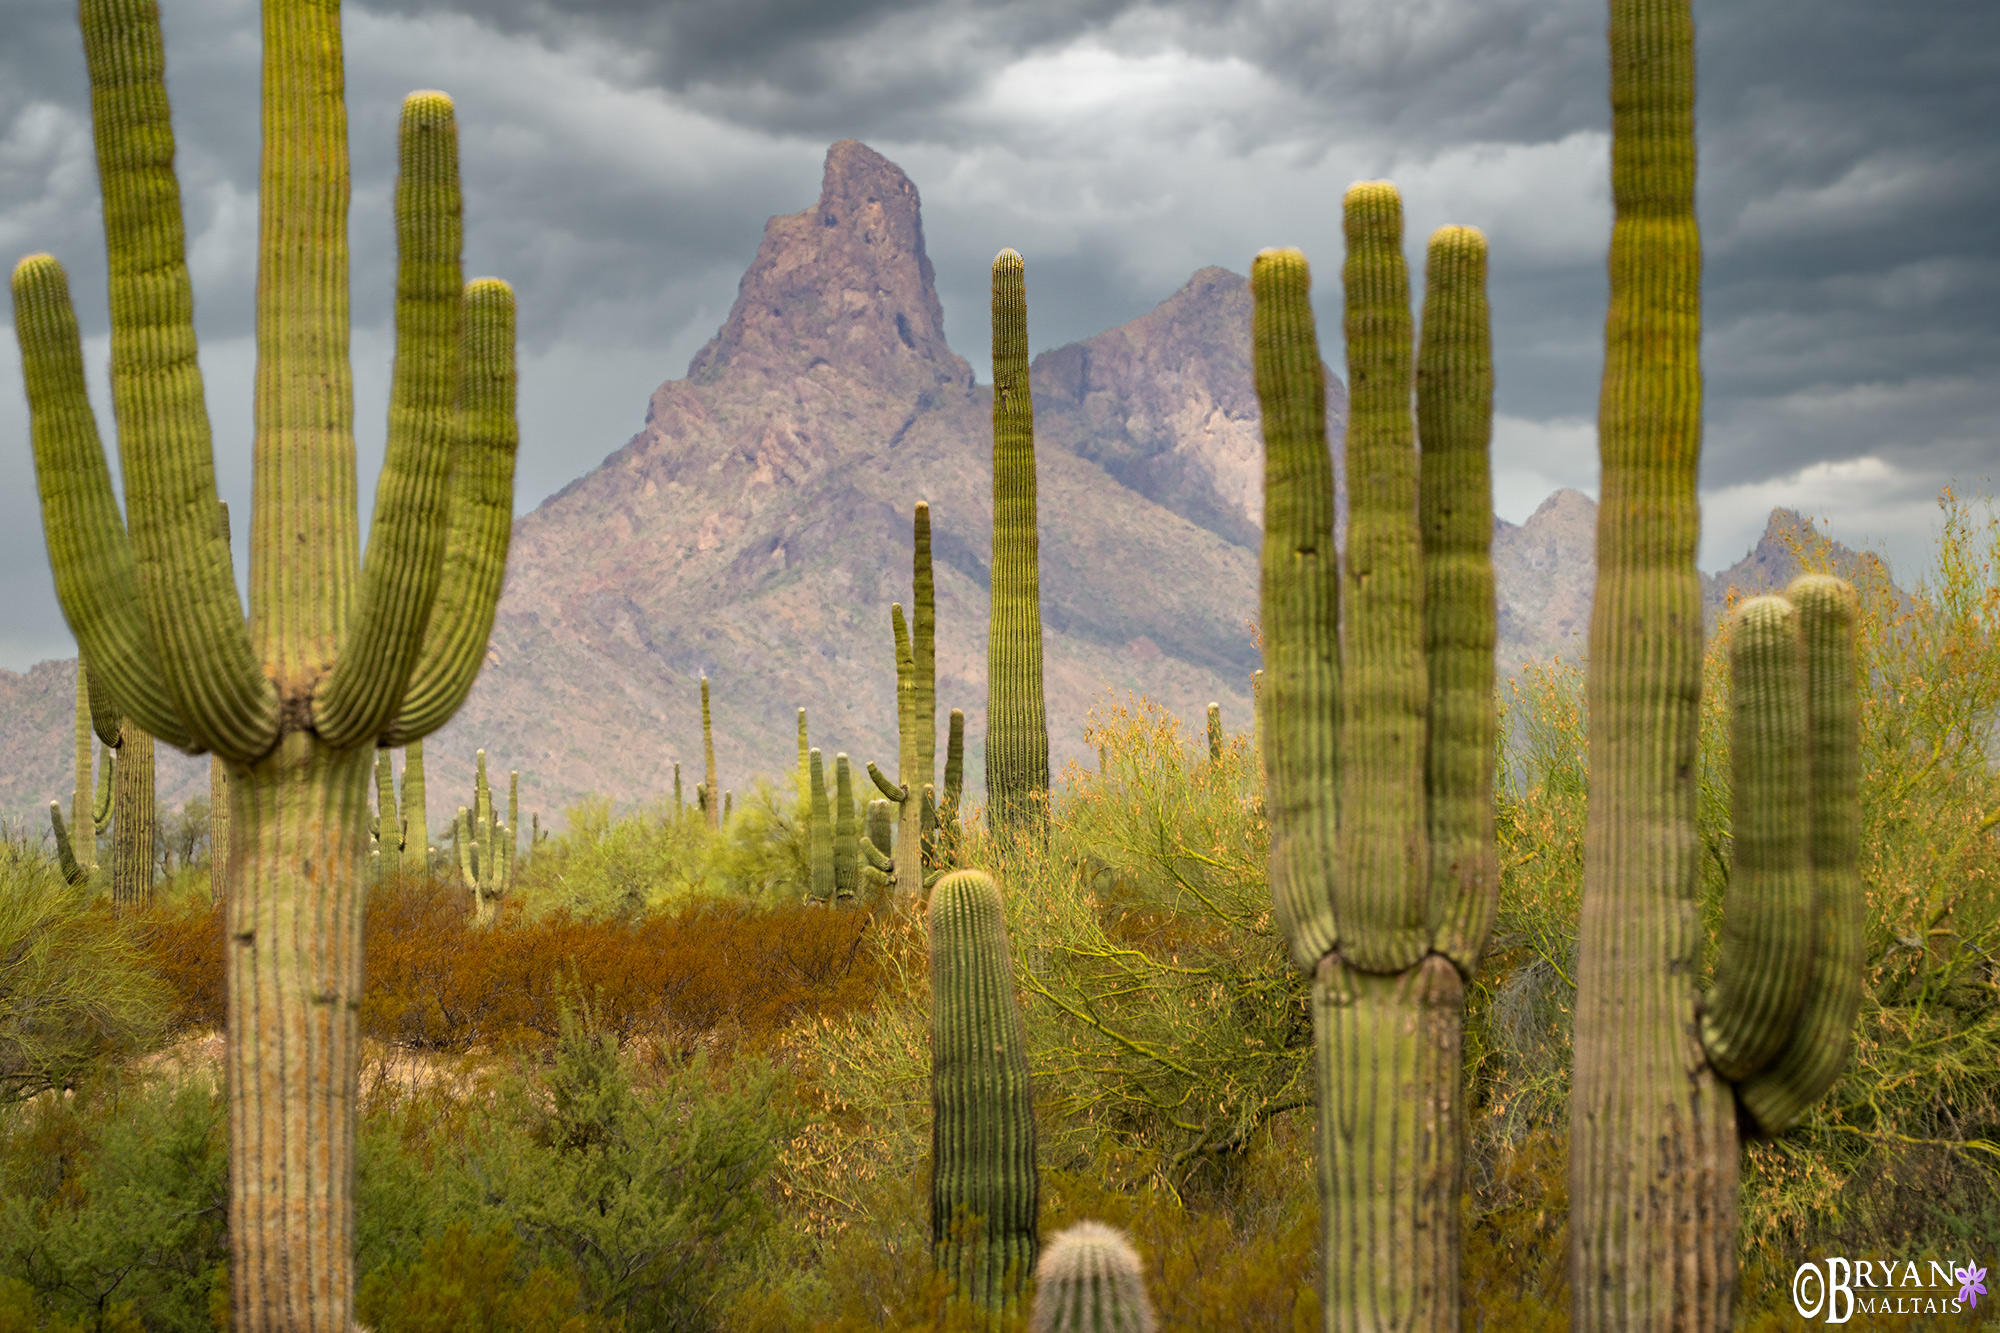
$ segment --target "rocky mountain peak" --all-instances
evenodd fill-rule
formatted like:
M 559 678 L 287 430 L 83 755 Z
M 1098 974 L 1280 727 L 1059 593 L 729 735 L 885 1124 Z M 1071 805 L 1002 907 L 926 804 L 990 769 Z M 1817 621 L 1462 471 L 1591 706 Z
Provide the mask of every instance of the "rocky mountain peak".
M 970 390 L 971 368 L 947 346 L 931 261 L 925 252 L 918 189 L 896 165 L 855 139 L 835 142 L 827 152 L 819 201 L 804 212 L 770 218 L 754 261 L 741 279 L 738 296 L 724 326 L 690 363 L 687 381 L 699 385 L 748 372 L 767 378 L 810 375 L 825 369 L 858 377 L 894 394 L 922 395 L 944 386 Z

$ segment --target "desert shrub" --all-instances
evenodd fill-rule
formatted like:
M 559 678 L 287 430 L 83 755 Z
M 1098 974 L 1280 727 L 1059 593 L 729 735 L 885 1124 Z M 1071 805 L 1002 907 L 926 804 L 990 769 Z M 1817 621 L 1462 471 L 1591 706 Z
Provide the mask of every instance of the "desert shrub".
M 142 956 L 88 887 L 69 887 L 54 866 L 32 849 L 12 843 L 0 846 L 0 1104 L 71 1086 L 103 1062 L 153 1049 L 165 1034 L 170 993 L 149 972 Z
M 133 1329 L 187 1333 L 212 1329 L 218 1292 L 226 1292 L 228 1176 L 225 1109 L 219 1088 L 207 1078 L 124 1081 L 113 1076 L 67 1097 L 45 1097 L 0 1113 L 0 1278 L 15 1283 L 16 1305 L 27 1303 L 60 1328 Z
M 534 917 L 512 907 L 490 928 L 471 924 L 461 891 L 434 881 L 414 879 L 392 883 L 370 896 L 362 1026 L 366 1035 L 410 1049 L 452 1051 L 554 1042 L 565 992 L 580 986 L 589 995 L 599 1024 L 625 1041 L 642 1032 L 685 1048 L 719 1034 L 733 1042 L 764 1043 L 806 1012 L 841 1012 L 872 1000 L 874 952 L 862 947 L 870 917 L 797 905 L 765 911 L 743 904 L 696 899 L 673 911 L 629 920 L 580 918 L 563 911 Z
M 742 1058 L 724 1069 L 698 1051 L 690 1060 L 667 1059 L 655 1068 L 651 1087 L 639 1087 L 640 1071 L 588 1009 L 565 1006 L 551 1065 L 533 1078 L 510 1082 L 491 1106 L 475 1113 L 462 1168 L 477 1226 L 510 1226 L 535 1264 L 561 1263 L 576 1274 L 586 1307 L 596 1314 L 623 1316 L 631 1327 L 696 1330 L 714 1327 L 717 1309 L 771 1221 L 763 1183 L 794 1123 L 782 1076 L 766 1062 Z
M 574 1276 L 563 1268 L 544 1263 L 521 1274 L 518 1241 L 505 1225 L 478 1235 L 462 1220 L 425 1245 L 417 1262 L 404 1269 L 377 1269 L 358 1284 L 356 1315 L 378 1333 L 592 1333 L 606 1324 L 578 1311 L 582 1296 Z
M 164 985 L 171 998 L 163 1019 L 168 1035 L 223 1028 L 227 1013 L 227 983 L 224 955 L 225 918 L 221 906 L 209 904 L 205 885 L 199 894 L 157 899 L 154 907 L 127 917 L 124 925 L 150 972 Z

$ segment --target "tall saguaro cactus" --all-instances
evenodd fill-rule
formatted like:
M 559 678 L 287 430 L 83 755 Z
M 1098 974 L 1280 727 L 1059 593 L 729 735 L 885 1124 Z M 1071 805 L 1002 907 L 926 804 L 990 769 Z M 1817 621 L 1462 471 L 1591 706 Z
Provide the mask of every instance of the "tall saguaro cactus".
M 411 739 L 404 749 L 405 758 L 400 803 L 400 813 L 404 828 L 406 854 L 405 866 L 428 874 L 430 845 L 422 739 Z
M 85 831 L 94 829 L 93 808 L 93 750 L 87 667 L 80 651 L 77 666 L 74 730 L 75 778 L 69 821 L 78 832 L 73 856 L 85 877 L 96 868 L 95 836 L 84 836 Z
M 985 873 L 969 869 L 944 876 L 932 892 L 929 911 L 932 990 L 933 1173 L 931 1195 L 931 1239 L 937 1263 L 960 1297 L 994 1313 L 1016 1308 L 1036 1265 L 1038 1249 L 1039 1177 L 1025 1033 L 1014 989 L 1010 946 L 999 889 Z
M 711 718 L 709 683 L 705 673 L 700 681 L 701 712 L 705 769 L 705 781 L 701 789 L 707 795 L 703 808 L 706 824 L 711 831 L 719 831 L 721 824 L 721 802 L 717 777 Z
M 1346 321 L 1351 403 L 1347 462 L 1351 508 L 1344 580 L 1333 547 L 1333 478 L 1307 264 L 1297 251 L 1264 251 L 1253 266 L 1255 369 L 1266 447 L 1262 617 L 1267 665 L 1257 704 L 1272 829 L 1271 874 L 1276 915 L 1298 966 L 1313 973 L 1327 1329 L 1457 1328 L 1461 1107 L 1458 1090 L 1464 987 L 1484 946 L 1498 881 L 1490 809 L 1495 722 L 1491 701 L 1496 620 L 1490 558 L 1490 362 L 1483 236 L 1468 228 L 1444 227 L 1431 238 L 1415 418 L 1422 428 L 1422 495 L 1411 415 L 1411 328 L 1399 199 L 1392 185 L 1362 182 L 1347 193 Z
M 347 1333 L 352 1325 L 353 1149 L 370 768 L 376 743 L 403 744 L 442 726 L 465 698 L 483 658 L 510 537 L 514 429 L 513 296 L 501 282 L 461 283 L 456 131 L 448 97 L 419 92 L 403 105 L 395 211 L 399 257 L 388 443 L 365 557 L 359 541 L 348 341 L 348 157 L 339 5 L 265 0 L 249 619 L 246 624 L 214 516 L 218 499 L 198 360 L 158 18 L 153 0 L 83 0 L 82 13 L 110 271 L 112 386 L 127 513 L 121 518 L 86 393 L 79 337 L 62 267 L 50 256 L 29 256 L 14 269 L 13 290 L 46 534 L 60 602 L 88 661 L 131 725 L 191 753 L 215 752 L 228 764 L 235 850 L 227 929 L 231 1307 L 238 1330 Z
M 987 728 L 985 755 L 989 826 L 998 837 L 1022 831 L 1037 839 L 1046 835 L 1050 767 L 1043 676 L 1033 412 L 1030 392 L 1024 266 L 1020 254 L 1005 248 L 992 265 L 993 463 L 993 532 L 990 580 Z
M 1694 1019 L 1702 940 L 1696 929 L 1699 843 L 1694 831 L 1704 622 L 1695 563 L 1699 518 L 1696 493 L 1702 409 L 1699 339 L 1700 245 L 1694 210 L 1693 33 L 1688 0 L 1610 0 L 1612 180 L 1615 213 L 1609 263 L 1611 287 L 1599 421 L 1602 490 L 1588 680 L 1590 779 L 1574 1037 L 1571 1158 L 1573 1323 L 1580 1330 L 1727 1327 L 1731 1311 L 1736 1140 L 1730 1093 L 1701 1052 Z
M 153 898 L 157 820 L 155 740 L 128 717 L 121 724 L 117 766 L 113 786 L 111 887 L 114 911 L 125 911 L 149 906 Z

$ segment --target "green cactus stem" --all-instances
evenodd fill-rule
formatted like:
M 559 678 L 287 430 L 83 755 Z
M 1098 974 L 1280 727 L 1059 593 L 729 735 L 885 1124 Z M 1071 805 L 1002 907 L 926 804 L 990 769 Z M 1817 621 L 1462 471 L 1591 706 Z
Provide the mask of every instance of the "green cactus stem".
M 1702 1002 L 1700 1035 L 1711 1066 L 1726 1079 L 1739 1082 L 1766 1065 L 1788 1039 L 1811 971 L 1813 883 L 1808 851 L 1810 803 L 1800 804 L 1799 794 L 1810 790 L 1804 647 L 1797 612 L 1782 596 L 1763 596 L 1744 601 L 1732 615 L 1729 647 L 1731 690 L 1732 865 L 1724 897 L 1720 949 L 1713 984 Z
M 517 770 L 510 770 L 509 781 L 508 812 L 502 844 L 502 851 L 506 864 L 506 877 L 511 884 L 518 857 L 519 774 Z
M 70 819 L 78 829 L 95 828 L 92 778 L 93 770 L 93 753 L 88 681 L 88 675 L 83 656 L 79 650 L 77 665 L 74 726 L 74 785 Z M 83 838 L 74 849 L 73 858 L 86 874 L 95 869 L 96 861 L 95 838 Z
M 33 255 L 15 267 L 13 290 L 44 521 L 59 600 L 89 664 L 131 729 L 228 764 L 233 847 L 227 928 L 231 1306 L 238 1330 L 347 1333 L 352 1325 L 353 1157 L 364 884 L 372 749 L 424 736 L 457 710 L 483 661 L 513 518 L 513 299 L 501 283 L 460 284 L 456 131 L 448 98 L 426 92 L 406 101 L 399 141 L 397 339 L 387 446 L 366 553 L 359 540 L 349 362 L 346 111 L 339 7 L 265 0 L 255 420 L 247 623 L 215 516 L 219 502 L 198 360 L 157 10 L 151 0 L 84 0 L 82 16 L 109 262 L 112 386 L 126 512 L 121 516 L 88 400 L 66 277 L 53 258 Z
M 937 1264 L 957 1297 L 996 1315 L 1017 1309 L 1037 1259 L 1039 1193 L 1035 1125 L 1024 1029 L 1013 984 L 1011 952 L 999 889 L 985 873 L 968 869 L 945 876 L 930 895 L 929 912 L 932 985 L 932 1089 L 933 1123 L 931 1238 Z
M 913 517 L 913 596 L 911 635 L 916 753 L 912 789 L 935 783 L 936 727 L 935 579 L 933 570 L 931 517 L 927 501 L 916 502 Z
M 1036 1273 L 1036 1289 L 1028 1333 L 1155 1333 L 1157 1322 L 1144 1286 L 1142 1265 L 1127 1236 L 1116 1228 L 1086 1220 L 1055 1235 L 1044 1249 Z
M 225 901 L 233 858 L 232 851 L 228 766 L 219 755 L 210 754 L 210 823 L 210 873 L 211 905 Z M 230 512 L 227 503 L 218 501 L 218 531 L 226 555 L 229 551 L 231 536 Z
M 860 880 L 862 887 L 872 893 L 892 887 L 894 882 L 893 839 L 893 803 L 881 798 L 868 801 L 866 809 L 866 831 L 858 845 L 861 859 Z
M 1046 839 L 1050 766 L 1044 691 L 1033 416 L 1029 377 L 1024 267 L 1020 254 L 1005 248 L 994 260 L 992 270 L 993 460 L 993 534 L 990 573 L 987 728 L 985 755 L 989 829 L 999 838 L 1023 832 L 1038 842 Z
M 1698 902 L 1700 842 L 1694 825 L 1704 631 L 1696 556 L 1702 397 L 1700 361 L 1700 243 L 1695 213 L 1694 46 L 1689 0 L 1611 0 L 1610 13 L 1613 226 L 1609 260 L 1610 296 L 1599 420 L 1601 487 L 1587 691 L 1590 772 L 1574 1030 L 1570 1160 L 1572 1325 L 1576 1330 L 1722 1329 L 1733 1320 L 1737 1138 L 1731 1094 L 1700 1049 L 1695 1018 L 1702 947 Z
M 810 818 L 809 750 L 806 709 L 802 707 L 797 710 L 798 761 L 796 786 L 799 809 L 805 818 Z
M 921 819 L 919 803 L 914 797 L 921 787 L 917 776 L 919 747 L 915 658 L 902 605 L 894 604 L 891 609 L 892 634 L 895 648 L 898 715 L 898 793 L 890 798 L 897 804 L 898 843 L 912 848 L 921 842 Z M 898 872 L 898 892 L 907 900 L 920 896 L 922 868 L 918 858 L 908 858 Z
M 1221 720 L 1219 702 L 1210 701 L 1207 711 L 1207 737 L 1209 757 L 1212 764 L 1220 764 L 1222 756 L 1224 737 Z
M 70 834 L 62 815 L 60 801 L 52 801 L 49 806 L 52 829 L 57 851 L 59 868 L 67 883 L 73 886 L 84 884 L 91 877 L 91 869 L 79 863 Z
M 825 781 L 823 761 L 819 749 L 809 750 L 809 792 L 811 815 L 808 849 L 810 881 L 809 892 L 812 901 L 831 904 L 836 892 L 836 881 L 833 818 Z
M 680 764 L 677 760 L 673 765 L 674 788 L 673 786 L 675 808 L 677 813 L 685 810 Z
M 1847 1061 L 1862 990 L 1865 897 L 1859 870 L 1859 703 L 1854 638 L 1855 600 L 1853 589 L 1839 579 L 1808 574 L 1792 582 L 1785 597 L 1797 609 L 1805 652 L 1809 767 L 1809 861 L 1813 892 L 1810 919 L 1813 937 L 1812 970 L 1786 1044 L 1769 1063 L 1737 1086 L 1738 1101 L 1760 1132 L 1773 1136 L 1792 1126 L 1835 1082 Z M 1780 794 L 1786 806 L 1796 805 L 1796 792 Z
M 700 681 L 701 708 L 705 777 L 703 789 L 710 798 L 703 805 L 707 825 L 712 832 L 720 829 L 720 803 L 712 798 L 719 789 L 717 780 L 716 765 L 711 718 L 709 684 L 705 673 Z
M 404 748 L 404 762 L 400 817 L 404 829 L 405 869 L 428 874 L 430 869 L 430 845 L 422 739 L 413 739 Z
M 943 795 L 936 808 L 933 836 L 935 865 L 926 873 L 956 868 L 962 833 L 959 810 L 963 779 L 965 717 L 961 709 L 951 709 L 949 715 L 947 749 Z
M 155 739 L 128 719 L 122 727 L 114 784 L 111 875 L 113 912 L 142 909 L 153 904 L 157 811 L 155 792 Z
M 725 790 L 723 795 L 722 814 L 722 820 L 725 825 L 730 818 L 733 804 L 733 790 Z
M 485 750 L 476 751 L 474 798 L 471 807 L 461 807 L 457 822 L 458 844 L 457 857 L 463 884 L 474 898 L 473 920 L 484 925 L 497 919 L 498 903 L 510 889 L 514 861 L 509 848 L 513 841 L 513 827 L 497 816 L 488 779 Z
M 857 896 L 860 856 L 851 768 L 848 756 L 842 752 L 835 755 L 835 774 L 833 856 L 834 896 L 837 901 L 851 903 Z
M 378 883 L 383 878 L 392 878 L 400 874 L 403 843 L 403 825 L 396 806 L 392 752 L 386 746 L 376 750 L 375 776 L 377 797 L 377 814 L 378 846 L 381 856 L 378 872 Z
M 1257 735 L 1265 766 L 1274 907 L 1297 966 L 1313 973 L 1324 1263 L 1323 1320 L 1329 1331 L 1384 1327 L 1456 1330 L 1459 1320 L 1460 1069 L 1464 983 L 1485 943 L 1461 928 L 1493 890 L 1490 812 L 1481 849 L 1476 809 L 1491 806 L 1493 599 L 1487 543 L 1492 521 L 1486 466 L 1491 401 L 1484 238 L 1468 228 L 1443 228 L 1431 238 L 1415 418 L 1423 427 L 1422 496 L 1411 424 L 1411 325 L 1401 245 L 1401 203 L 1392 185 L 1365 181 L 1347 193 L 1346 325 L 1352 402 L 1349 434 L 1350 540 L 1343 580 L 1331 543 L 1334 489 L 1307 264 L 1297 251 L 1264 251 L 1253 268 L 1255 370 L 1266 446 L 1262 621 L 1268 678 L 1253 682 Z

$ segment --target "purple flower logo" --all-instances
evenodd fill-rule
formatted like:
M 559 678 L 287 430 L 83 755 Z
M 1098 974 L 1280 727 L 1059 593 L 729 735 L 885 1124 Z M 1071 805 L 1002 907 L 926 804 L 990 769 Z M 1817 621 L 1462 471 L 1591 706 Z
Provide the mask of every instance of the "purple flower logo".
M 1979 1295 L 1985 1293 L 1987 1289 L 1982 1283 L 1987 1271 L 1984 1267 L 1974 1269 L 1969 1262 L 1966 1267 L 1954 1271 L 1954 1277 L 1962 1284 L 1957 1299 L 1967 1303 L 1969 1307 L 1976 1309 Z

